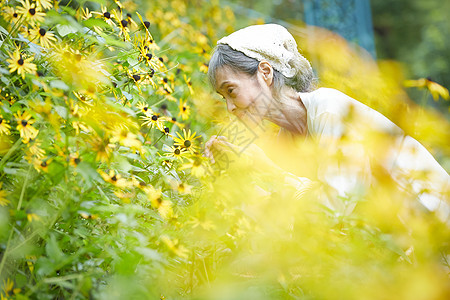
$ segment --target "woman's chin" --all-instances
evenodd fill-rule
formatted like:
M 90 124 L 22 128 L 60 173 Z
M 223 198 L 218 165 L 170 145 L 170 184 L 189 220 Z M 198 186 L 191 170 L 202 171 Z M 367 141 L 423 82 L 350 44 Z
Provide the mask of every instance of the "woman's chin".
M 235 114 L 238 119 L 247 126 L 251 128 L 255 128 L 257 126 L 262 122 L 263 118 L 258 115 L 255 115 L 248 112 L 241 112 Z

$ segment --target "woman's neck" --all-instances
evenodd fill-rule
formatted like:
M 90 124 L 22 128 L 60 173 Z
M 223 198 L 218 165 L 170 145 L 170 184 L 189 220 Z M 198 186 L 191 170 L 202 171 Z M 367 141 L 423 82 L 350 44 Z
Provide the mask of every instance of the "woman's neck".
M 306 108 L 303 103 L 298 93 L 291 89 L 286 89 L 281 91 L 279 99 L 273 100 L 272 105 L 269 110 L 265 118 L 281 127 L 295 135 L 306 135 L 307 131 L 307 113 Z

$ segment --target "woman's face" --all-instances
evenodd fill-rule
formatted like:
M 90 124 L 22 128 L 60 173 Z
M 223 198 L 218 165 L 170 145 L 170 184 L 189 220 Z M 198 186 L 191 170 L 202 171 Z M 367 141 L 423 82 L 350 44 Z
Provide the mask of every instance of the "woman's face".
M 244 122 L 251 121 L 257 124 L 266 116 L 272 99 L 271 89 L 263 79 L 263 74 L 258 70 L 254 76 L 249 75 L 241 72 L 237 72 L 227 67 L 223 67 L 218 69 L 216 73 L 217 91 L 226 101 L 228 111 L 236 116 Z

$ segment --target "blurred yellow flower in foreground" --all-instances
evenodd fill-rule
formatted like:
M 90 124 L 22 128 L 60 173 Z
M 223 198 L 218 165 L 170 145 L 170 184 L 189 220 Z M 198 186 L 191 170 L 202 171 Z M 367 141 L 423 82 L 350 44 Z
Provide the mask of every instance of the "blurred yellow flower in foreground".
M 7 206 L 10 202 L 7 198 L 6 200 L 7 191 L 1 189 L 3 182 L 0 182 L 0 206 Z
M 185 258 L 189 257 L 188 256 L 188 251 L 184 246 L 180 245 L 178 239 L 171 239 L 167 236 L 161 236 L 161 239 L 173 253 L 180 257 Z
M 439 99 L 439 97 L 441 97 L 446 100 L 450 99 L 449 98 L 449 93 L 448 89 L 437 83 L 428 78 L 421 78 L 417 80 L 407 80 L 403 83 L 406 87 L 410 87 L 427 88 L 430 92 L 432 96 L 435 101 Z

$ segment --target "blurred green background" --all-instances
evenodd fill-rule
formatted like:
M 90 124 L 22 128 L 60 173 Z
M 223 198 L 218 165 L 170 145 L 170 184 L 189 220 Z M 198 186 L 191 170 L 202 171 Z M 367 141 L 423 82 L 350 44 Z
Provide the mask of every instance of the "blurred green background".
M 450 20 L 448 13 L 450 9 L 450 1 L 430 0 L 398 0 L 394 1 L 384 0 L 371 0 L 370 4 L 372 12 L 372 17 L 377 60 L 394 60 L 401 63 L 404 73 L 405 79 L 429 78 L 448 88 L 450 87 L 450 39 Z M 251 15 L 262 18 L 266 21 L 284 21 L 289 22 L 293 21 L 304 20 L 304 5 L 305 1 L 301 0 L 231 0 L 223 2 L 242 7 L 236 11 L 238 20 L 240 15 Z M 426 101 L 444 114 L 450 117 L 448 109 L 449 105 L 441 99 L 437 103 L 430 98 Z M 407 89 L 413 101 L 422 102 L 423 92 L 416 89 Z

